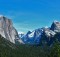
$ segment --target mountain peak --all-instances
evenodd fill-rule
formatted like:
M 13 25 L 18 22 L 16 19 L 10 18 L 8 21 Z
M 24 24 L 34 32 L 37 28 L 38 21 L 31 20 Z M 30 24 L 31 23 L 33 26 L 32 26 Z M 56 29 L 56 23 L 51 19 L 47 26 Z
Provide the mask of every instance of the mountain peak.
M 51 30 L 58 32 L 59 31 L 60 33 L 60 22 L 58 21 L 54 21 L 51 26 Z
M 60 22 L 56 20 L 52 23 L 56 24 L 60 24 Z
M 2 15 L 0 15 L 0 34 L 5 38 L 10 41 L 10 42 L 15 43 L 16 38 L 20 39 L 19 38 L 17 30 L 13 27 L 13 25 L 11 19 L 8 18 Z

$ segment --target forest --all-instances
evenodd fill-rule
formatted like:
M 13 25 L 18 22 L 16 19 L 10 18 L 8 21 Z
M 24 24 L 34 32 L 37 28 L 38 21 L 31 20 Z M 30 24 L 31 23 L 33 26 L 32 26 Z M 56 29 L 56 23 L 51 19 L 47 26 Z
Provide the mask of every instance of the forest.
M 12 43 L 5 39 L 0 35 L 0 57 L 60 57 L 60 42 L 56 41 L 54 43 L 52 47 L 51 47 L 47 45 L 43 46 L 45 47 L 33 45 L 32 46 L 30 45 L 16 45 Z

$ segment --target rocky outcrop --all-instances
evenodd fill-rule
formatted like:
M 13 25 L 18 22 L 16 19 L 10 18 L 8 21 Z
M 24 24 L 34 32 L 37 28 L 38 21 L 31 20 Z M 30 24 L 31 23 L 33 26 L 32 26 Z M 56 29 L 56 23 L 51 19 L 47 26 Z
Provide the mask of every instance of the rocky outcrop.
M 60 22 L 56 21 L 54 21 L 51 26 L 51 30 L 55 31 L 56 32 L 60 32 Z
M 47 38 L 48 37 L 54 37 L 54 36 L 56 33 L 48 28 L 45 28 L 43 31 Z
M 13 26 L 12 21 L 4 16 L 0 16 L 0 34 L 5 38 L 10 41 L 10 42 L 15 43 L 16 38 L 18 38 L 22 43 L 22 40 L 20 40 L 18 34 L 16 30 Z

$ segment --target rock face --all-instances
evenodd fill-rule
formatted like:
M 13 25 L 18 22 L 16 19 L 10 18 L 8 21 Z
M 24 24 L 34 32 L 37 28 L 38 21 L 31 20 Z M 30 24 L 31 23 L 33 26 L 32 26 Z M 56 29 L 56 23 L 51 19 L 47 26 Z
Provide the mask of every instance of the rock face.
M 10 42 L 15 43 L 16 38 L 18 38 L 19 40 L 19 38 L 18 34 L 16 30 L 13 26 L 12 21 L 4 16 L 0 16 L 0 34 L 5 38 L 10 41 Z M 21 42 L 22 42 L 22 41 L 21 40 Z
M 43 29 L 44 34 L 45 32 L 46 37 L 54 37 L 54 36 L 56 33 L 48 28 L 44 28 L 46 29 Z
M 56 32 L 60 32 L 60 22 L 56 21 L 54 21 L 51 26 L 51 30 L 55 31 Z

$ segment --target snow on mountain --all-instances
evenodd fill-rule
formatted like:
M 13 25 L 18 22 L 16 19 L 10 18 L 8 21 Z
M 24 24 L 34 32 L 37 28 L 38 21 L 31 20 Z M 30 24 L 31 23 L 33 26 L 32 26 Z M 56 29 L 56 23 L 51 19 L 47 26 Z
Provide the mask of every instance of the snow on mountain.
M 34 37 L 34 35 L 35 31 L 34 31 L 27 36 L 30 38 Z
M 60 29 L 60 22 L 56 21 L 54 21 L 51 26 L 52 27 L 46 27 L 48 26 L 40 28 L 35 30 L 31 32 L 32 31 L 28 31 L 27 34 L 25 34 L 22 38 L 23 41 L 26 45 L 26 43 L 29 44 L 38 44 L 42 41 L 44 40 L 40 40 L 44 38 L 45 40 L 44 44 L 45 43 L 47 42 L 50 43 L 48 42 L 52 43 L 54 41 L 51 39 L 54 39 L 53 36 L 54 38 L 57 33 L 56 34 L 56 29 L 58 33 Z
M 29 31 L 25 34 L 21 36 L 23 37 L 20 36 L 22 40 L 25 44 L 35 44 L 44 43 L 45 44 L 46 43 L 50 45 L 53 41 L 55 36 L 57 33 L 58 32 L 60 32 L 60 22 L 56 21 L 54 21 L 51 26 L 52 27 L 47 27 L 47 26 L 37 29 L 33 31 Z
M 53 37 L 56 33 L 48 28 L 44 28 L 46 29 L 44 31 L 46 36 L 49 37 Z
M 18 34 L 26 34 L 23 32 L 19 31 Z
M 40 40 L 41 36 L 43 30 L 41 29 L 37 29 L 31 32 L 31 31 L 26 32 L 28 33 L 22 37 L 22 39 L 25 43 L 30 44 L 38 44 Z
M 6 17 L 2 15 L 0 15 L 0 33 L 2 36 L 11 42 L 13 43 L 19 43 L 19 44 L 40 44 L 40 42 L 47 43 L 48 42 L 48 43 L 52 43 L 53 42 L 55 36 L 56 36 L 57 33 L 60 33 L 60 22 L 57 21 L 55 21 L 52 23 L 51 27 L 47 27 L 47 26 L 45 27 L 37 29 L 33 31 L 28 31 L 25 35 L 23 32 L 17 32 L 17 30 L 13 27 L 12 21 Z M 58 40 L 60 36 L 58 37 Z M 59 34 L 60 35 L 60 34 Z

